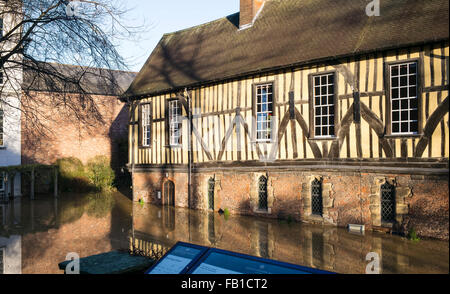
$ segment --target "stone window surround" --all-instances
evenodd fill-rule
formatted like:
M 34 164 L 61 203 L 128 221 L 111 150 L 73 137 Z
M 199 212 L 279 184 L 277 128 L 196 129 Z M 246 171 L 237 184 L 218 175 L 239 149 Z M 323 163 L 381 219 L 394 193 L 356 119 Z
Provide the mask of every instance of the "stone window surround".
M 219 210 L 218 209 L 218 204 L 217 197 L 221 188 L 221 183 L 220 176 L 216 174 L 214 174 L 207 177 L 205 177 L 204 182 L 202 186 L 203 198 L 204 198 L 203 205 L 203 209 L 207 211 L 210 211 L 209 206 L 209 181 L 211 178 L 214 179 L 214 207 L 213 211 Z
M 302 191 L 301 195 L 303 206 L 303 219 L 307 221 L 320 222 L 334 223 L 332 219 L 329 216 L 329 209 L 334 207 L 334 199 L 331 197 L 332 193 L 332 184 L 325 181 L 323 176 L 311 175 L 305 183 L 302 184 Z M 312 207 L 311 203 L 312 199 L 311 194 L 311 190 L 312 182 L 316 179 L 322 182 L 322 203 L 323 207 L 322 216 L 312 214 Z
M 394 177 L 375 177 L 373 182 L 371 186 L 371 193 L 369 196 L 371 217 L 372 225 L 378 227 L 387 227 L 392 228 L 401 225 L 403 222 L 404 217 L 406 217 L 409 212 L 409 206 L 407 202 L 407 199 L 412 196 L 412 189 L 409 187 L 399 186 L 397 179 Z M 395 186 L 395 197 L 396 217 L 396 223 L 386 223 L 381 221 L 381 187 L 386 181 Z
M 258 172 L 252 174 L 252 180 L 250 190 L 250 203 L 253 213 L 258 214 L 264 214 L 269 215 L 271 214 L 275 198 L 274 195 L 274 191 L 272 181 L 275 180 L 269 177 L 268 173 Z M 259 210 L 259 180 L 262 175 L 267 178 L 267 210 Z
M 174 187 L 174 195 L 175 199 L 174 200 L 175 204 L 175 208 L 177 206 L 176 187 L 176 183 L 174 178 L 170 177 L 165 177 L 162 179 L 161 188 L 161 204 L 163 205 L 167 205 L 165 202 L 167 196 L 165 194 L 164 187 L 166 183 L 171 182 L 173 183 Z

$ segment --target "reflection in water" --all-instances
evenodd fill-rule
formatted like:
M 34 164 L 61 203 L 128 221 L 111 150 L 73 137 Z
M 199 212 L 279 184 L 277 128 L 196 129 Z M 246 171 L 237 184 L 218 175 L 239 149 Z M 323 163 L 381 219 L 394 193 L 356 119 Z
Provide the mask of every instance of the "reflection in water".
M 258 232 L 258 236 L 259 256 L 263 258 L 270 258 L 269 253 L 269 223 L 257 222 Z
M 324 239 L 323 234 L 318 233 L 313 231 L 311 241 L 312 248 L 312 252 L 313 266 L 317 268 L 321 268 L 323 267 L 324 253 Z
M 0 246 L 3 257 L 0 272 L 7 273 L 62 273 L 58 268 L 58 263 L 64 260 L 68 252 L 76 252 L 82 257 L 128 247 L 128 237 L 131 226 L 131 202 L 120 193 L 108 195 L 98 195 L 94 194 L 82 195 L 64 195 L 56 200 L 52 197 L 46 197 L 40 196 L 36 201 L 31 201 L 26 198 L 14 200 L 0 206 L 2 213 L 0 221 Z
M 215 214 L 211 212 L 209 213 L 208 214 L 208 239 L 211 244 L 214 244 L 215 242 Z
M 176 208 L 175 222 L 173 231 L 169 234 L 163 229 L 158 221 L 158 214 L 167 208 L 151 205 L 142 206 L 134 204 L 133 209 L 133 226 L 137 239 L 148 240 L 154 245 L 169 248 L 179 241 L 188 242 L 282 261 L 343 273 L 364 273 L 367 265 L 365 258 L 369 252 L 377 252 L 381 258 L 380 263 L 383 273 L 448 273 L 449 246 L 447 242 L 434 240 L 425 240 L 415 243 L 398 236 L 378 233 L 367 232 L 363 235 L 352 234 L 344 229 L 328 226 L 312 225 L 296 223 L 290 224 L 274 220 L 232 215 L 227 219 L 215 213 Z M 135 244 L 140 243 L 135 240 Z
M 14 201 L 0 206 L 0 273 L 61 273 L 57 266 L 69 252 L 76 252 L 82 257 L 118 249 L 127 249 L 133 246 L 144 252 L 158 252 L 162 254 L 178 241 L 189 242 L 287 262 L 329 270 L 341 273 L 364 273 L 367 263 L 365 259 L 368 252 L 377 252 L 381 259 L 380 266 L 383 273 L 448 273 L 449 246 L 447 242 L 431 240 L 425 240 L 415 243 L 396 236 L 368 232 L 364 235 L 354 235 L 341 228 L 294 223 L 290 224 L 273 220 L 233 215 L 226 219 L 216 213 L 195 211 L 177 208 L 135 204 L 119 192 L 111 195 L 64 195 L 57 200 L 52 197 L 38 199 L 32 202 L 25 198 L 20 201 Z

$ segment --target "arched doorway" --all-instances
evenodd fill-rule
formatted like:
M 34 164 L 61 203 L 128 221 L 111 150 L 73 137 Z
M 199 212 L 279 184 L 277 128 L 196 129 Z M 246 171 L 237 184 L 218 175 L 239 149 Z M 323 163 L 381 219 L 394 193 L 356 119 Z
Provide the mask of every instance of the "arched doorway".
M 174 206 L 175 206 L 175 186 L 173 182 L 169 180 L 168 180 L 164 183 L 163 188 L 163 197 L 164 197 L 163 201 L 163 205 Z

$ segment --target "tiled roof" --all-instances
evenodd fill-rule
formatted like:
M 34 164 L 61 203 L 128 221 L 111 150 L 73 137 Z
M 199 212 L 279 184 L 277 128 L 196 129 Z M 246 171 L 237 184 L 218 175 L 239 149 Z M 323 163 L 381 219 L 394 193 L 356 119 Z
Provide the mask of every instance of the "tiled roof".
M 312 62 L 361 53 L 435 41 L 448 40 L 449 0 L 381 0 L 381 15 L 372 17 L 366 15 L 367 0 L 271 0 L 266 3 L 262 12 L 252 27 L 244 30 L 238 30 L 239 13 L 205 24 L 184 30 L 164 35 L 127 91 L 124 95 L 129 97 L 150 95 L 221 80 L 281 67 Z
M 88 94 L 107 95 L 118 96 L 124 93 L 136 76 L 135 72 L 122 71 L 98 68 L 91 68 L 79 66 L 40 62 L 30 67 L 24 66 L 23 82 L 22 87 L 23 91 L 69 92 L 81 92 L 79 88 L 71 84 L 71 81 L 80 79 L 80 84 L 84 92 Z

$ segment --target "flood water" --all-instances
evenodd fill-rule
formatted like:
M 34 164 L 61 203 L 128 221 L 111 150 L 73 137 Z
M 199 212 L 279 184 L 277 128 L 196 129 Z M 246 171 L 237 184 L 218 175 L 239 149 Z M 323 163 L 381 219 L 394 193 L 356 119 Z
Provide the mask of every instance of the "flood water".
M 66 194 L 61 196 L 56 200 L 51 197 L 38 196 L 36 201 L 31 201 L 26 198 L 18 199 L 7 204 L 0 204 L 0 273 L 20 273 L 24 274 L 63 273 L 58 268 L 58 263 L 65 260 L 67 254 L 73 252 L 83 257 L 119 249 L 129 249 L 134 242 L 135 247 L 143 251 L 149 251 L 152 247 L 166 250 L 179 241 L 214 247 L 340 273 L 365 273 L 367 264 L 366 255 L 371 252 L 376 252 L 380 258 L 380 273 L 449 273 L 449 242 L 433 240 L 410 241 L 399 236 L 368 232 L 363 235 L 358 235 L 341 228 L 317 225 L 311 225 L 259 218 L 232 215 L 227 218 L 216 213 L 199 212 L 186 209 L 154 206 L 147 204 L 132 203 L 125 195 L 117 192 L 110 195 L 100 195 L 92 194 L 82 195 Z

